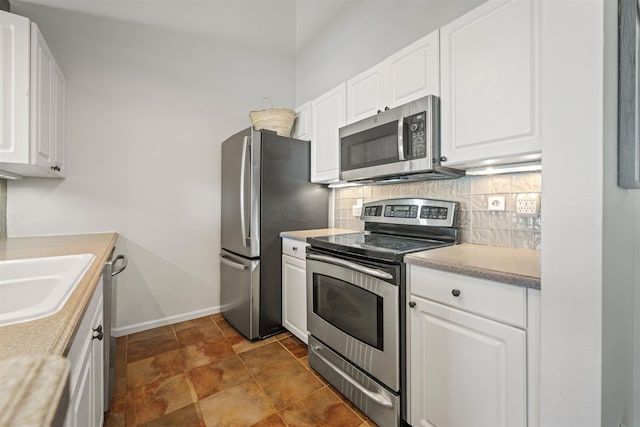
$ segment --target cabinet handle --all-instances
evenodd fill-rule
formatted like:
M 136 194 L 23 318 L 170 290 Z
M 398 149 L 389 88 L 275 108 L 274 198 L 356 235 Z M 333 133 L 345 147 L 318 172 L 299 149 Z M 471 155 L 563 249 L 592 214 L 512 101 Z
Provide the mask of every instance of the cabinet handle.
M 408 304 L 410 308 L 414 308 L 416 306 L 416 302 L 414 301 L 410 301 Z
M 459 297 L 461 293 L 461 291 L 457 289 L 453 289 L 452 292 L 451 292 L 454 297 Z
M 299 249 L 298 248 L 294 246 L 293 248 L 292 246 L 292 250 L 295 252 Z
M 384 111 L 388 111 L 390 108 L 387 106 L 385 106 Z
M 445 156 L 441 156 L 440 159 L 441 162 L 445 162 L 449 159 Z
M 103 339 L 103 329 L 102 325 L 99 325 L 97 328 L 93 329 L 93 333 L 92 340 L 97 339 L 100 341 Z
M 382 112 L 381 108 L 380 110 L 379 108 L 377 111 L 378 114 Z

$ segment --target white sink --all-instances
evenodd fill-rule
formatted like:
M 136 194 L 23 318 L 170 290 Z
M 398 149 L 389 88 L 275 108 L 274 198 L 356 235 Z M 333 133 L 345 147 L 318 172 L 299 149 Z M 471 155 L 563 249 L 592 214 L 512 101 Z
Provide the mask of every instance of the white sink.
M 2 326 L 34 320 L 57 313 L 64 305 L 73 291 L 95 259 L 93 254 L 73 255 L 0 261 L 0 326 Z

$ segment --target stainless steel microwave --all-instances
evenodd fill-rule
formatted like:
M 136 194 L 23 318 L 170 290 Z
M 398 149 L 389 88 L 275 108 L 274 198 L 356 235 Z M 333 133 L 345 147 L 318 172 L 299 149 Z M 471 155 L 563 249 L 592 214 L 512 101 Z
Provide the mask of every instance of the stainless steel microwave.
M 340 149 L 340 180 L 348 181 L 373 182 L 391 180 L 408 180 L 450 178 L 455 178 L 465 175 L 463 171 L 440 166 L 439 97 L 430 95 L 406 104 L 381 112 L 376 115 L 345 126 L 339 129 Z

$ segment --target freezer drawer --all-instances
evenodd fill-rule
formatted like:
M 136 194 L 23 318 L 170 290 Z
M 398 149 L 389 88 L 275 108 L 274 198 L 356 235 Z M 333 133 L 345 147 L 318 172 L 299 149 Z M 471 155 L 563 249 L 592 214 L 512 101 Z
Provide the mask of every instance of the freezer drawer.
M 260 259 L 248 259 L 231 253 L 223 249 L 220 255 L 220 269 L 221 273 L 220 294 L 222 313 L 228 322 L 249 339 L 257 339 L 259 334 L 260 268 Z

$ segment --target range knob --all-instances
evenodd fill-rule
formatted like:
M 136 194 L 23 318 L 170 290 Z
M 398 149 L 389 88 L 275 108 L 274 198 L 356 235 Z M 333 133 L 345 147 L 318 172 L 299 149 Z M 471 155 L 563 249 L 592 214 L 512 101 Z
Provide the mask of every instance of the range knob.
M 411 131 L 414 132 L 418 129 L 418 125 L 414 123 L 414 124 L 411 125 L 410 128 Z

